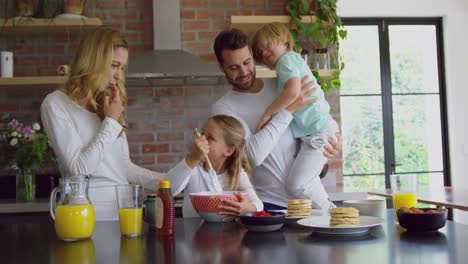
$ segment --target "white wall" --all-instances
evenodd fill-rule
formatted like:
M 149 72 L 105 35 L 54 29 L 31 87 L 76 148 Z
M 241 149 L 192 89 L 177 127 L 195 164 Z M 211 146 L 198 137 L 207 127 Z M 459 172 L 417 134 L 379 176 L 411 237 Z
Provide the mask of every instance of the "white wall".
M 468 28 L 468 0 L 396 0 L 340 0 L 338 4 L 338 14 L 343 17 L 443 17 L 445 68 L 447 98 L 451 176 L 453 186 L 468 189 L 468 66 Z M 454 219 L 468 223 L 468 213 L 457 213 Z

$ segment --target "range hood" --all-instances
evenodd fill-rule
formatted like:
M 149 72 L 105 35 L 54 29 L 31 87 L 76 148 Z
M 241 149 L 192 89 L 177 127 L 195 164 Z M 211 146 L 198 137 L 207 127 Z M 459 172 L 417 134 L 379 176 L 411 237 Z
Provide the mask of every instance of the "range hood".
M 130 57 L 128 66 L 127 79 L 142 78 L 148 79 L 155 78 L 187 78 L 219 77 L 224 76 L 220 70 L 214 63 L 210 63 L 202 60 L 198 57 L 181 49 L 181 35 L 180 12 L 180 0 L 153 0 L 154 50 L 152 51 L 138 53 Z

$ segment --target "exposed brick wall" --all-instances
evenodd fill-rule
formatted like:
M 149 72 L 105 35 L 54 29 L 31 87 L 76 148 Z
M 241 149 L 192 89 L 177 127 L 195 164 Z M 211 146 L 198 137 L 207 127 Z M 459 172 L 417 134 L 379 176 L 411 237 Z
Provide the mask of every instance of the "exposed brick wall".
M 179 86 L 157 87 L 132 87 L 128 89 L 129 101 L 128 113 L 129 127 L 129 131 L 128 135 L 131 152 L 132 160 L 147 167 L 161 171 L 165 171 L 184 157 L 193 140 L 193 129 L 197 127 L 200 128 L 209 115 L 210 105 L 219 97 L 220 91 L 226 91 L 228 86 L 220 85 L 214 85 L 212 86 Z
M 284 0 L 181 0 L 181 16 L 183 48 L 208 60 L 216 60 L 212 55 L 212 46 L 214 37 L 222 30 L 230 26 L 230 17 L 233 15 L 279 15 L 284 14 Z
M 160 171 L 166 171 L 183 157 L 192 141 L 192 132 L 194 127 L 201 127 L 209 114 L 211 104 L 230 87 L 223 85 L 214 85 L 212 86 L 186 86 L 164 87 L 128 86 L 129 104 L 128 110 L 129 130 L 128 136 L 132 161 L 142 166 Z M 182 48 L 207 60 L 215 60 L 212 51 L 213 39 L 220 30 L 229 27 L 230 15 L 284 15 L 284 0 L 181 0 L 181 20 Z M 55 75 L 57 65 L 69 63 L 82 33 L 68 33 L 64 32 L 28 35 L 0 36 L 0 48 L 14 51 L 15 60 L 14 71 L 16 76 L 47 75 Z M 104 24 L 111 25 L 125 33 L 129 40 L 131 52 L 151 50 L 153 46 L 152 0 L 88 0 L 85 15 L 89 17 L 99 17 Z M 45 95 L 53 91 L 54 87 L 40 88 L 36 87 L 22 88 L 15 87 L 9 88 L 1 87 L 0 92 L 0 113 L 7 112 L 25 122 L 32 122 L 39 119 L 38 108 Z M 332 162 L 330 176 L 336 176 L 341 182 L 341 159 Z M 339 114 L 339 98 L 332 95 L 329 99 L 333 108 Z

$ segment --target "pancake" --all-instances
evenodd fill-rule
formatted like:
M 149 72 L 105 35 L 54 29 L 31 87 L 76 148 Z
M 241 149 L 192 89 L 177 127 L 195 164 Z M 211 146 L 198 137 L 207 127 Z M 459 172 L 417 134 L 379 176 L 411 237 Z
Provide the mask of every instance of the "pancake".
M 288 200 L 288 203 L 287 216 L 292 217 L 303 217 L 310 216 L 312 212 L 312 201 L 307 199 L 295 199 L 291 200 Z
M 338 207 L 340 208 L 335 208 L 330 210 L 330 226 L 339 227 L 353 227 L 359 225 L 359 210 L 356 209 L 351 207 Z

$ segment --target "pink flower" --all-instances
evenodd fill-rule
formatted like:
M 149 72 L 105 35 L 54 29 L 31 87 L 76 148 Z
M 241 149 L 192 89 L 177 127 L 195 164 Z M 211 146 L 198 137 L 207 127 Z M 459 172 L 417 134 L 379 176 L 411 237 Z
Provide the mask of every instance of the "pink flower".
M 19 123 L 18 120 L 14 119 L 13 119 L 8 123 L 8 127 L 15 128 L 17 127 Z
M 19 133 L 24 135 L 25 136 L 29 138 L 31 138 L 34 132 L 33 131 L 30 125 L 26 125 L 25 127 L 20 127 L 19 129 Z

